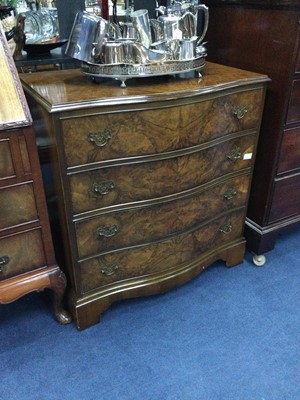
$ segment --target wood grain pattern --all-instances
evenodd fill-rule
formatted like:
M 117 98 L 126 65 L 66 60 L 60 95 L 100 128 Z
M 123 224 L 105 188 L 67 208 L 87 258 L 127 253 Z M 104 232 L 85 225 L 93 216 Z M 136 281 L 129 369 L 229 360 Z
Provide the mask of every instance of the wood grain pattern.
M 44 267 L 46 266 L 46 259 L 43 247 L 42 236 L 40 229 L 34 230 L 18 234 L 0 238 L 0 257 L 8 257 L 9 259 L 8 263 L 1 268 L 0 277 L 1 280 L 14 276 L 19 275 L 32 270 Z
M 147 155 L 183 149 L 201 144 L 228 134 L 250 129 L 256 129 L 260 116 L 260 109 L 259 104 L 262 98 L 262 89 L 224 96 L 219 96 L 207 101 L 201 101 L 191 104 L 138 112 L 115 113 L 106 115 L 90 116 L 62 120 L 63 142 L 68 166 L 75 166 L 119 158 Z M 108 129 L 111 133 L 111 138 L 107 140 L 106 144 L 99 145 L 95 143 L 97 135 L 103 135 Z M 242 119 L 238 119 L 233 112 L 240 107 L 246 107 L 248 111 Z M 216 114 L 219 118 L 213 118 Z
M 114 252 L 80 263 L 82 293 L 116 282 L 136 277 L 140 277 L 163 271 L 193 262 L 199 257 L 211 249 L 215 249 L 220 245 L 233 240 L 233 239 L 241 236 L 243 229 L 243 218 L 245 211 L 244 208 L 242 211 L 233 213 L 215 220 L 197 230 L 179 235 L 174 238 L 162 240 L 156 243 L 151 244 L 131 249 Z M 231 225 L 231 231 L 227 233 L 222 233 L 220 228 L 227 224 Z M 113 270 L 111 274 L 107 272 L 107 268 Z
M 9 139 L 6 137 L 2 140 L 0 135 L 0 179 L 12 177 L 15 175 L 15 171 L 12 158 Z
M 286 122 L 287 124 L 292 123 L 300 123 L 300 81 L 299 79 L 292 81 L 292 89 L 290 98 L 289 103 L 288 112 Z
M 249 174 L 206 188 L 203 188 L 201 192 L 194 195 L 186 193 L 184 197 L 162 202 L 150 206 L 106 214 L 76 223 L 76 233 L 78 252 L 79 258 L 90 256 L 98 253 L 111 251 L 115 249 L 148 243 L 163 239 L 172 235 L 179 234 L 201 224 L 213 215 L 231 210 L 244 205 L 247 199 L 249 184 Z M 116 227 L 117 231 L 113 236 L 97 235 L 97 231 L 102 227 Z
M 64 324 L 69 323 L 71 319 L 70 314 L 62 308 L 62 303 L 67 279 L 56 263 L 53 246 L 43 185 L 34 132 L 32 126 L 32 119 L 15 64 L 3 30 L 0 24 L 0 93 L 1 97 L 0 118 L 0 304 L 7 304 L 33 291 L 42 290 L 46 288 L 52 289 L 54 293 L 54 313 L 57 320 Z
M 77 71 L 61 71 L 28 75 L 22 78 L 36 123 L 47 135 L 52 145 L 51 152 L 59 222 L 67 273 L 70 279 L 69 305 L 79 330 L 83 329 L 99 321 L 100 315 L 113 301 L 131 297 L 158 293 L 188 281 L 218 259 L 223 259 L 228 267 L 242 262 L 245 250 L 243 234 L 245 215 L 265 91 L 267 76 L 208 63 L 200 80 L 192 73 L 182 78 L 174 76 L 150 79 L 138 79 L 130 81 L 126 89 L 121 89 L 118 82 L 106 80 L 96 84 Z
M 297 56 L 297 60 L 295 69 L 295 73 L 296 73 L 300 71 L 300 51 Z
M 83 117 L 88 109 L 111 106 L 115 109 L 122 105 L 132 110 L 136 107 L 145 108 L 147 102 L 161 101 L 166 107 L 169 99 L 178 99 L 179 103 L 198 95 L 210 93 L 220 93 L 227 88 L 237 87 L 241 83 L 247 86 L 252 84 L 266 81 L 267 76 L 239 69 L 229 69 L 225 66 L 208 62 L 203 71 L 202 77 L 198 79 L 194 73 L 180 77 L 176 76 L 171 76 L 152 78 L 142 78 L 129 81 L 126 89 L 121 88 L 119 82 L 114 80 L 105 80 L 98 84 L 94 82 L 79 70 L 65 70 L 35 74 L 21 74 L 21 79 L 25 92 L 30 93 L 39 103 L 43 102 L 47 111 L 53 113 L 61 111 L 80 110 L 85 110 L 82 115 Z
M 278 166 L 278 172 L 279 174 L 292 171 L 300 170 L 300 127 L 293 128 L 287 129 L 284 132 L 282 144 L 280 151 L 279 161 Z
M 0 188 L 0 202 L 1 206 L 0 211 L 0 230 L 1 230 L 22 224 L 31 222 L 38 221 L 38 215 L 37 211 L 32 183 L 27 183 L 19 185 Z
M 19 168 L 22 168 L 22 173 L 25 175 L 27 175 L 31 173 L 31 166 L 29 156 L 29 151 L 24 135 L 23 136 L 22 134 L 18 136 L 18 147 L 20 150 L 20 155 L 22 163 L 23 164 L 19 163 Z
M 32 127 L 28 127 L 11 130 L 1 130 L 0 135 L 0 178 L 0 205 L 0 303 L 5 304 L 14 301 L 30 292 L 47 288 L 52 289 L 54 293 L 54 311 L 56 319 L 63 324 L 71 322 L 71 317 L 62 307 L 62 302 L 66 285 L 66 278 L 56 263 L 51 235 L 47 209 L 34 133 Z
M 244 159 L 244 154 L 254 154 L 255 136 L 250 135 L 236 139 L 229 140 L 196 153 L 159 161 L 105 168 L 70 176 L 70 184 L 74 215 L 96 209 L 144 200 L 170 195 L 180 191 L 188 190 L 226 174 L 230 174 L 243 168 L 249 168 L 252 164 L 252 159 Z M 114 188 L 105 195 L 96 194 L 93 190 L 94 184 L 100 184 L 104 182 L 114 182 Z M 227 155 L 236 149 L 240 149 L 241 157 L 233 162 L 228 159 Z
M 300 222 L 299 202 L 293 193 L 289 196 L 279 195 L 279 187 L 283 185 L 291 191 L 299 186 L 300 175 L 297 169 L 299 146 L 296 131 L 291 131 L 299 126 L 300 93 L 299 88 L 300 54 L 300 5 L 299 1 L 287 1 L 207 0 L 205 4 L 209 7 L 210 15 L 210 23 L 206 37 L 208 50 L 208 60 L 267 74 L 271 80 L 268 85 L 260 135 L 247 215 L 246 236 L 249 249 L 256 254 L 262 254 L 273 249 L 278 235 Z M 295 200 L 294 205 L 296 210 L 292 211 L 291 196 Z M 280 182 L 285 174 L 285 181 Z M 290 184 L 286 181 L 291 178 Z
M 32 121 L 24 94 L 13 58 L 1 23 L 0 30 L 0 69 L 1 73 L 0 76 L 0 96 L 2 100 L 0 111 L 0 131 L 5 129 L 21 127 L 30 125 Z
M 274 200 L 270 209 L 270 214 L 269 219 L 271 223 L 277 222 L 285 218 L 296 216 L 300 213 L 300 178 L 299 173 L 287 178 L 283 177 L 276 180 L 274 187 L 274 195 L 273 193 Z

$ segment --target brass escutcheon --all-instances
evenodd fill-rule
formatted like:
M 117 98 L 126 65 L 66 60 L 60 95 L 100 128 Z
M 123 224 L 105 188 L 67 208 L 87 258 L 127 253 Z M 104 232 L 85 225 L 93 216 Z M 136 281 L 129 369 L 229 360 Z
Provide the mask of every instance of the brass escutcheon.
M 98 147 L 102 147 L 106 146 L 108 142 L 112 137 L 112 130 L 110 129 L 106 129 L 102 132 L 94 133 L 88 133 L 87 138 L 88 141 L 94 144 Z
M 101 273 L 106 276 L 110 276 L 112 275 L 118 270 L 119 266 L 116 264 L 105 265 L 101 270 Z
M 96 183 L 96 182 L 93 184 L 92 189 L 93 193 L 94 193 L 97 195 L 105 195 L 111 192 L 115 187 L 115 183 L 112 181 L 106 181 L 104 182 Z
M 245 106 L 237 106 L 233 108 L 233 115 L 239 120 L 243 119 L 246 114 L 247 114 L 248 110 L 249 109 Z
M 230 223 L 226 223 L 222 225 L 221 225 L 219 229 L 220 232 L 224 234 L 227 234 L 231 232 L 232 230 L 232 225 Z
M 3 267 L 8 264 L 10 260 L 8 256 L 3 256 L 1 257 L 0 258 L 0 273 L 2 273 L 4 269 Z
M 107 238 L 115 236 L 118 233 L 119 229 L 118 225 L 114 224 L 112 225 L 103 225 L 99 227 L 96 231 L 96 237 L 97 239 L 101 239 L 101 237 L 105 237 Z
M 242 155 L 241 150 L 240 148 L 236 147 L 234 149 L 229 152 L 226 156 L 226 158 L 233 162 L 234 162 L 240 159 Z
M 229 188 L 223 195 L 226 200 L 229 200 L 236 196 L 238 193 L 238 192 L 237 188 L 233 187 L 234 188 Z

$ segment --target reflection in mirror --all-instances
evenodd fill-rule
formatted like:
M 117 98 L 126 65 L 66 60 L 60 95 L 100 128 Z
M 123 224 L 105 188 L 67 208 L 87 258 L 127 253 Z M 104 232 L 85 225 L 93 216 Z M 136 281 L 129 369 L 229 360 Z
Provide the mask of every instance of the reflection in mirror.
M 155 8 L 163 5 L 167 5 L 168 1 L 170 2 L 170 0 L 108 0 L 109 14 L 110 18 L 113 15 L 114 7 L 118 17 L 123 18 L 130 15 L 133 10 L 143 9 L 147 9 L 149 12 L 149 16 L 153 19 L 156 15 Z M 105 0 L 85 0 L 85 6 L 87 11 L 94 13 L 101 16 L 101 3 Z
M 89 12 L 105 18 L 108 10 L 109 15 L 112 16 L 113 14 L 113 8 L 115 8 L 117 12 L 120 16 L 124 15 L 127 8 L 127 4 L 124 4 L 130 2 L 127 0 L 85 0 L 85 9 Z

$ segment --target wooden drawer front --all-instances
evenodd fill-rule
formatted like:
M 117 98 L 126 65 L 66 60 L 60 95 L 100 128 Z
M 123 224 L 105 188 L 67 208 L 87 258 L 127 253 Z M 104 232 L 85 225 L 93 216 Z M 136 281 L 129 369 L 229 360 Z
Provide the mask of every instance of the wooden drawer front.
M 96 209 L 100 209 L 114 205 L 150 199 L 168 195 L 193 188 L 225 174 L 231 173 L 251 166 L 252 162 L 250 158 L 254 148 L 254 137 L 251 135 L 240 138 L 234 139 L 196 153 L 160 161 L 143 163 L 135 165 L 104 168 L 88 172 L 75 174 L 70 176 L 71 193 L 74 213 L 76 214 Z
M 25 232 L 18 234 L 0 238 L 0 280 L 8 278 L 46 266 L 46 261 L 43 246 L 41 230 L 33 230 L 31 231 Z
M 298 51 L 298 55 L 296 65 L 295 72 L 297 72 L 295 73 L 300 72 L 300 47 L 299 45 Z M 299 19 L 300 21 L 300 16 Z
M 222 244 L 227 243 L 241 236 L 244 226 L 244 212 L 243 210 L 215 220 L 198 230 L 180 235 L 174 238 L 148 245 L 122 251 L 109 253 L 100 257 L 96 257 L 80 263 L 80 279 L 83 293 L 111 283 L 131 278 L 144 276 L 164 271 L 175 267 L 193 262 L 207 251 L 213 249 Z
M 262 90 L 256 90 L 217 98 L 212 100 L 184 106 L 155 110 L 150 110 L 138 112 L 124 112 L 120 114 L 114 114 L 84 117 L 62 121 L 63 140 L 66 155 L 67 165 L 72 166 L 133 156 L 154 154 L 194 146 L 222 136 L 226 134 L 257 127 L 260 116 L 262 97 Z M 247 109 L 247 113 L 243 113 L 243 108 Z M 238 116 L 233 112 L 241 112 Z
M 273 200 L 269 218 L 270 222 L 274 222 L 281 219 L 290 217 L 297 214 L 300 214 L 300 174 L 296 174 L 292 176 L 280 179 L 275 183 L 275 187 L 273 196 Z
M 300 168 L 300 127 L 289 129 L 284 131 L 283 139 L 281 149 L 278 168 L 278 173 L 281 173 L 289 171 Z
M 15 176 L 16 174 L 13 163 L 12 158 L 10 143 L 9 139 L 3 139 L 5 140 L 0 140 L 0 179 L 11 177 Z
M 10 187 L 0 188 L 0 230 L 12 227 L 17 225 L 35 221 L 38 220 L 38 217 L 32 184 L 24 184 Z
M 289 105 L 287 117 L 287 123 L 291 123 L 300 121 L 300 80 L 294 80 L 293 82 L 291 95 Z
M 245 204 L 247 200 L 248 189 L 249 185 L 249 174 L 241 177 L 229 180 L 228 182 L 213 186 L 202 192 L 195 195 L 157 205 L 131 210 L 113 213 L 76 223 L 77 242 L 79 257 L 84 257 L 94 255 L 100 252 L 105 252 L 124 247 L 154 242 L 168 236 L 181 233 L 194 228 L 209 218 L 213 218 L 217 215 Z

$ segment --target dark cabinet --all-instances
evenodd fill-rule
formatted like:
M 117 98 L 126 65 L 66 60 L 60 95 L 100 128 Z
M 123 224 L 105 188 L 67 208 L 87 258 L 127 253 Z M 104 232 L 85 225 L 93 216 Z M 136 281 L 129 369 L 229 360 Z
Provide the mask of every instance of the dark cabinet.
M 208 60 L 267 74 L 272 79 L 268 86 L 260 136 L 247 215 L 246 234 L 248 248 L 259 256 L 273 248 L 279 233 L 291 228 L 300 221 L 300 56 L 299 47 L 300 25 L 300 1 L 258 1 L 206 0 L 210 13 L 210 22 L 207 36 Z M 264 263 L 264 257 L 253 257 L 259 263 Z

